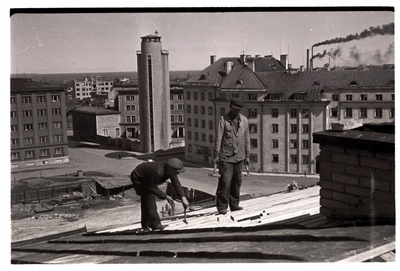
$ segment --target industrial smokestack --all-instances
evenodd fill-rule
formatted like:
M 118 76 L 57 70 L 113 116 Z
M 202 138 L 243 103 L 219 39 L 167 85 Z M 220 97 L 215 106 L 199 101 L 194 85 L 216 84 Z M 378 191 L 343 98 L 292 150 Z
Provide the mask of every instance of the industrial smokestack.
M 210 58 L 210 65 L 211 65 L 215 62 L 216 56 L 215 55 L 211 55 Z
M 306 53 L 307 51 L 306 56 L 306 69 L 308 72 L 309 68 L 309 49 L 307 49 Z
M 280 57 L 280 61 L 281 63 L 284 67 L 285 69 L 289 68 L 287 66 L 288 63 L 287 62 L 287 55 L 281 55 Z
M 312 72 L 313 68 L 313 47 L 311 47 L 311 52 L 310 65 L 310 69 Z
M 245 64 L 246 58 L 245 54 L 244 53 L 240 55 L 240 61 L 242 64 L 243 66 Z

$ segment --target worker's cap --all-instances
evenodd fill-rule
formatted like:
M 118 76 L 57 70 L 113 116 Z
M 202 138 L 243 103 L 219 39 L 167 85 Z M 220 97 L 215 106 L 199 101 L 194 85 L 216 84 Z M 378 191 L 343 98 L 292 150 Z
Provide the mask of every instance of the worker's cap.
M 236 109 L 240 109 L 244 107 L 244 104 L 242 100 L 238 99 L 232 99 L 230 103 L 230 107 L 231 106 Z
M 184 170 L 184 166 L 181 160 L 177 158 L 171 158 L 167 160 L 166 165 L 167 165 L 172 168 L 176 169 L 178 173 L 182 173 L 186 170 Z

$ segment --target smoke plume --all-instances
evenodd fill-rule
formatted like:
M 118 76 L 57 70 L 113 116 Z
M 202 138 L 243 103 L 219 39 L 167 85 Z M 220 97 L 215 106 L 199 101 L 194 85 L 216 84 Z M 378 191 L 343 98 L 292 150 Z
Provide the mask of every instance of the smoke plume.
M 361 33 L 353 34 L 351 34 L 345 37 L 340 37 L 328 40 L 314 44 L 312 47 L 316 47 L 318 46 L 337 43 L 341 43 L 348 42 L 354 40 L 358 40 L 379 35 L 394 35 L 394 23 L 390 23 L 385 25 L 375 27 L 371 27 L 368 29 L 363 30 Z
M 318 58 L 322 58 L 326 56 L 326 55 L 333 59 L 334 59 L 341 56 L 342 54 L 342 48 L 340 46 L 336 48 L 337 49 L 331 48 L 328 52 L 326 49 L 321 53 L 316 54 L 312 56 L 312 59 Z

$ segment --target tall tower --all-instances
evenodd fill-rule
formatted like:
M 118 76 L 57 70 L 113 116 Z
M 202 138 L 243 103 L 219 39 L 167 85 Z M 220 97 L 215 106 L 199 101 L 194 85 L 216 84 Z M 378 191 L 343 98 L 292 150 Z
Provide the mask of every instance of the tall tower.
M 140 136 L 141 147 L 143 152 L 153 152 L 161 149 L 163 150 L 168 149 L 171 139 L 170 85 L 169 78 L 168 51 L 162 50 L 161 43 L 161 37 L 156 35 L 150 35 L 141 37 L 141 51 L 137 51 L 138 81 L 139 90 Z

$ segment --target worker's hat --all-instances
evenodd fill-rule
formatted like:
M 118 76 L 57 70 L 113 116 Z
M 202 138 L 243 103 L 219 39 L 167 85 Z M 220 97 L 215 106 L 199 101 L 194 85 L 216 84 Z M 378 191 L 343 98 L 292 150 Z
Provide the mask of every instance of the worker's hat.
M 184 171 L 185 173 L 184 166 L 181 160 L 177 158 L 171 158 L 167 160 L 166 165 L 167 165 L 172 168 L 176 169 L 178 173 L 183 173 Z
M 244 105 L 244 104 L 242 100 L 238 99 L 232 99 L 230 103 L 230 107 L 231 106 L 236 109 L 240 109 L 245 106 Z

